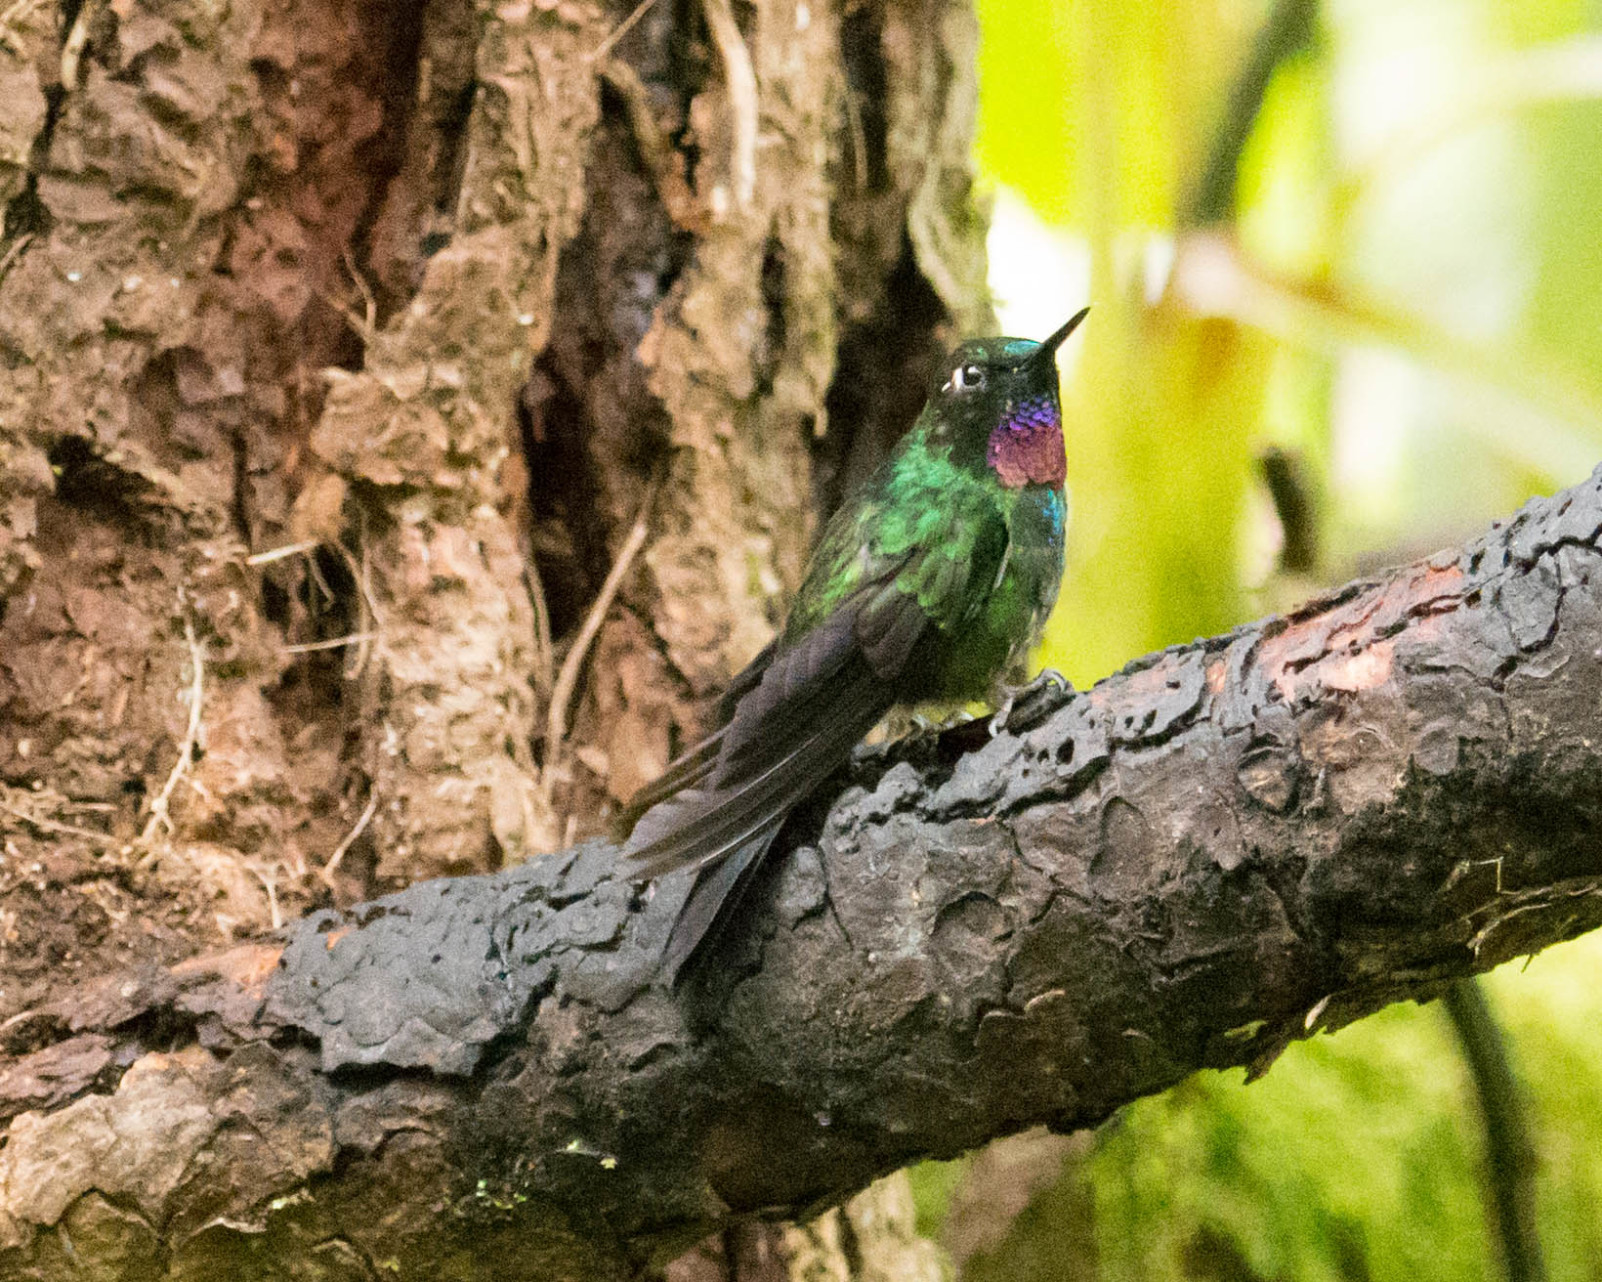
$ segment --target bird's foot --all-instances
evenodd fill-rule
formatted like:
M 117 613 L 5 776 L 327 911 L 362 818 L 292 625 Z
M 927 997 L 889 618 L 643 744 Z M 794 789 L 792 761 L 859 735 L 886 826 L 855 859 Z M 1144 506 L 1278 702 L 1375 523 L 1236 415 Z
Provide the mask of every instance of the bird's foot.
M 891 759 L 900 760 L 916 759 L 928 751 L 937 751 L 946 734 L 953 731 L 960 733 L 967 727 L 974 727 L 982 737 L 985 722 L 962 709 L 951 712 L 937 707 L 921 709 L 898 708 L 890 712 L 874 733 L 853 749 L 852 760 L 855 766 L 871 767 Z M 983 740 L 979 738 L 974 740 L 973 747 Z
M 990 733 L 994 737 L 1004 732 L 1023 733 L 1037 726 L 1064 704 L 1073 692 L 1072 684 L 1056 670 L 1046 669 L 1026 685 L 1008 689 L 1000 706 L 991 718 Z
M 910 742 L 936 737 L 973 719 L 968 712 L 961 708 L 953 709 L 939 704 L 911 708 L 898 708 L 889 713 L 882 724 L 885 733 L 882 742 L 887 749 L 893 745 L 904 746 Z
M 973 715 L 964 709 L 959 708 L 937 715 L 916 711 L 911 718 L 913 733 L 920 735 L 938 735 L 974 720 Z

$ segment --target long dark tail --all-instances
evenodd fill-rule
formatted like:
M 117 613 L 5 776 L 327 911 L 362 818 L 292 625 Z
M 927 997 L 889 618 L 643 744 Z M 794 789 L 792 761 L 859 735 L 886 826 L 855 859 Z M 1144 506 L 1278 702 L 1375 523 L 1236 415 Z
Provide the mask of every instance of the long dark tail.
M 703 949 L 726 926 L 749 887 L 755 872 L 782 825 L 782 816 L 754 835 L 725 857 L 700 871 L 672 929 L 661 956 L 660 972 L 671 988 L 677 988 L 693 970 L 692 961 L 707 954 Z

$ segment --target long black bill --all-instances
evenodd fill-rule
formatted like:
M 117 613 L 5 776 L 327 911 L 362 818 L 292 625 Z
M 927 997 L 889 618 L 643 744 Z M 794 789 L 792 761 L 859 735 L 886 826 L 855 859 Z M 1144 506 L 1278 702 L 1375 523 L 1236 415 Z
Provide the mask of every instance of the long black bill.
M 1048 338 L 1042 341 L 1038 349 L 1029 355 L 1029 363 L 1053 361 L 1056 351 L 1085 319 L 1091 308 L 1086 306 L 1073 315 L 1067 322 Z

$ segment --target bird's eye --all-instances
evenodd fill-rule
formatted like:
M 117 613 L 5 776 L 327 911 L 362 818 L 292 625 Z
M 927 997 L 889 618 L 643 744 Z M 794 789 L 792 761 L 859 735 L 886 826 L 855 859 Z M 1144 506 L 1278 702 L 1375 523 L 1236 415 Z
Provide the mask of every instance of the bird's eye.
M 986 380 L 985 370 L 979 364 L 969 363 L 957 368 L 952 375 L 950 387 L 959 392 L 982 389 Z

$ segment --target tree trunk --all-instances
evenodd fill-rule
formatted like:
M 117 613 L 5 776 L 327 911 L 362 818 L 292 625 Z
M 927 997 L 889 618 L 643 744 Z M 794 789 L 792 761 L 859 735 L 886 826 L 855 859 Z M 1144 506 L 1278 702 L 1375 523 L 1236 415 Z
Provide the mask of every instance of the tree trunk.
M 631 3 L 360 0 L 25 0 L 0 8 L 0 826 L 4 836 L 0 1014 L 13 1055 L 47 1045 L 96 979 L 124 976 L 424 877 L 500 868 L 605 829 L 607 813 L 697 731 L 703 700 L 766 641 L 799 574 L 815 523 L 912 418 L 936 352 L 988 320 L 981 231 L 969 191 L 974 21 L 966 0 L 660 0 Z

